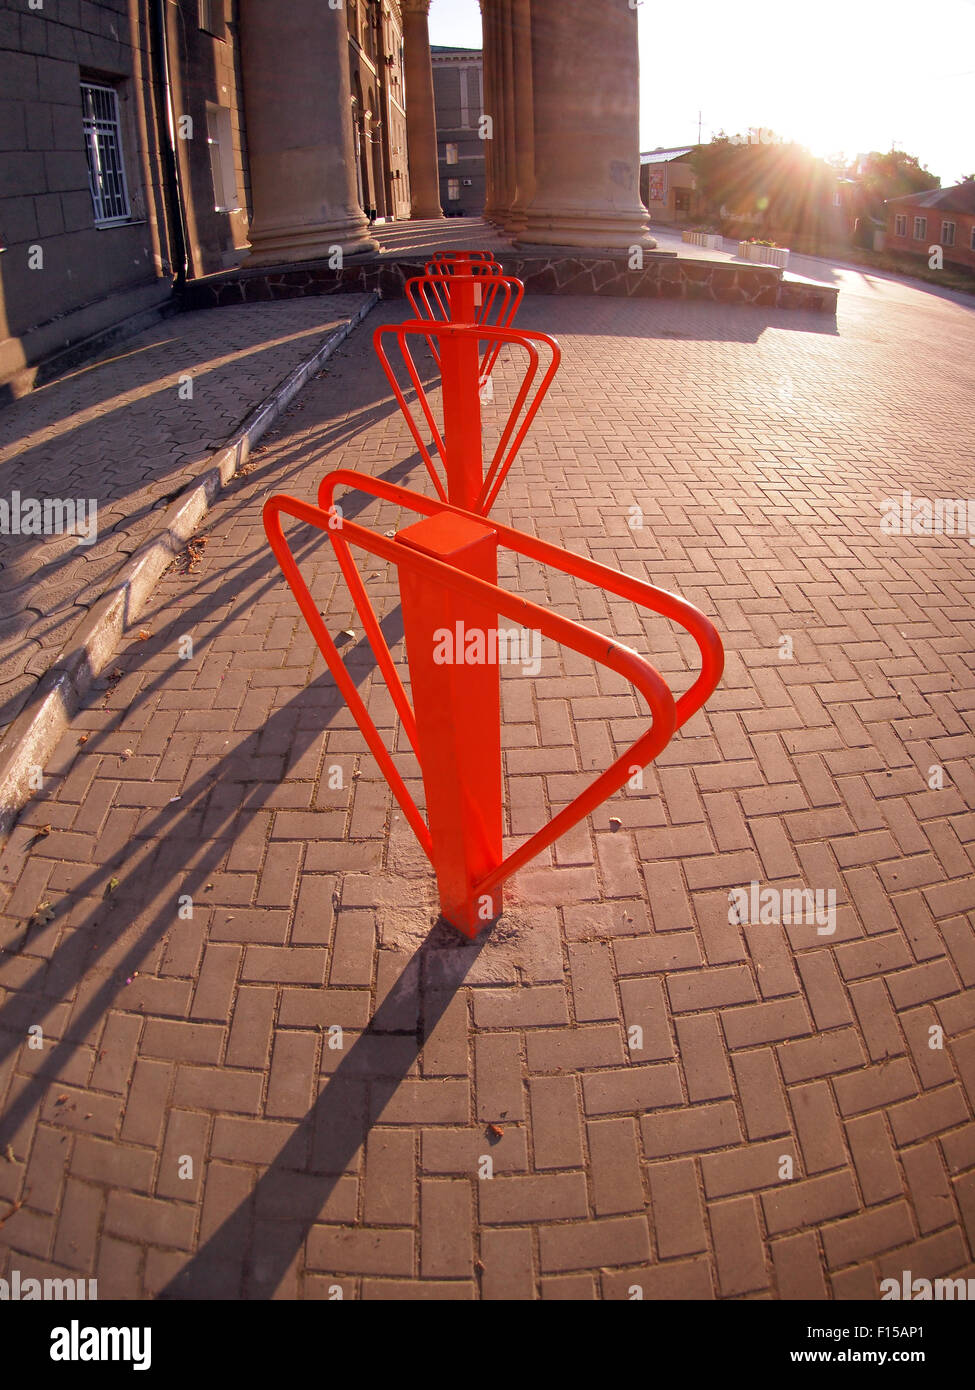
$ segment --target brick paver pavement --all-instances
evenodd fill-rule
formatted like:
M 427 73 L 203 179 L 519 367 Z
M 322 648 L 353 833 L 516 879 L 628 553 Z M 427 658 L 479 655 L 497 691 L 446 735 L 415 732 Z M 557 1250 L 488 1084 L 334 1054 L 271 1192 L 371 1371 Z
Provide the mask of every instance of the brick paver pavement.
M 254 408 L 365 301 L 361 295 L 234 306 L 227 311 L 196 311 L 172 317 L 106 352 L 98 359 L 0 410 L 0 496 L 9 504 L 18 493 L 23 507 L 29 499 L 96 500 L 97 539 L 81 545 L 72 534 L 0 535 L 0 732 L 12 722 L 84 613 L 99 598 L 123 562 L 158 529 L 169 501 L 206 466 L 208 454 L 220 447 Z M 82 536 L 89 535 L 86 509 Z
M 118 655 L 117 672 L 79 716 L 2 856 L 0 1211 L 3 1269 L 96 1276 L 101 1297 L 162 1294 L 391 1298 L 613 1298 L 876 1297 L 882 1277 L 975 1275 L 975 1009 L 972 549 L 962 537 L 883 535 L 879 507 L 889 495 L 964 496 L 972 491 L 973 315 L 952 300 L 862 276 L 838 322 L 701 305 L 548 298 L 527 302 L 522 321 L 560 336 L 565 366 L 497 508 L 502 519 L 685 594 L 716 620 L 729 652 L 723 685 L 645 776 L 515 879 L 503 922 L 473 948 L 436 926 L 432 877 L 317 655 L 265 545 L 259 506 L 271 489 L 311 497 L 324 470 L 343 465 L 428 487 L 371 354 L 369 331 L 401 306 L 374 311 L 211 515 L 204 561 L 160 584 L 149 636 Z M 510 834 L 532 830 L 642 729 L 637 701 L 617 678 L 544 644 L 538 681 L 503 669 Z M 567 581 L 508 563 L 504 581 L 649 653 L 679 689 L 690 681 L 694 651 L 663 623 Z M 394 715 L 325 549 L 299 535 L 303 565 L 333 631 L 352 626 L 344 658 L 389 737 Z M 729 922 L 729 891 L 752 884 L 836 892 L 836 927 Z M 368 584 L 391 642 L 399 637 L 396 586 L 381 565 L 365 563 Z M 395 508 L 350 502 L 380 532 L 402 524 Z

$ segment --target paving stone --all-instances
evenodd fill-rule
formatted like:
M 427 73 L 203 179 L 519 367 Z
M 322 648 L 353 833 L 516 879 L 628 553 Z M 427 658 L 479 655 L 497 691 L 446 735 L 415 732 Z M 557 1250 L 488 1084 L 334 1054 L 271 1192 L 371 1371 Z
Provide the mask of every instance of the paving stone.
M 211 1272 L 209 1296 L 412 1298 L 713 1298 L 876 1298 L 888 1267 L 956 1273 L 970 1264 L 975 1164 L 971 848 L 969 558 L 964 541 L 884 535 L 880 507 L 904 488 L 933 497 L 965 466 L 975 392 L 945 386 L 944 353 L 971 377 L 971 331 L 964 307 L 894 279 L 865 291 L 860 274 L 841 269 L 839 334 L 815 317 L 688 302 L 616 300 L 605 332 L 606 299 L 528 296 L 519 320 L 560 337 L 564 366 L 497 501 L 497 519 L 684 594 L 715 619 L 728 650 L 723 684 L 646 774 L 644 793 L 624 792 L 513 881 L 502 927 L 478 948 L 441 944 L 431 919 L 435 883 L 269 556 L 260 510 L 269 485 L 310 498 L 327 466 L 387 472 L 414 452 L 369 343 L 373 327 L 403 318 L 406 305 L 385 301 L 302 394 L 207 517 L 207 548 L 192 572 L 162 575 L 150 597 L 144 642 L 130 631 L 111 660 L 123 675 L 114 690 L 97 681 L 47 768 L 47 784 L 0 856 L 3 943 L 48 896 L 60 915 L 0 961 L 0 1102 L 16 1161 L 0 1165 L 0 1200 L 31 1196 L 3 1225 L 11 1256 L 97 1276 L 112 1297 L 153 1298 L 218 1235 L 226 1256 Z M 47 387 L 4 412 L 0 457 L 53 495 L 72 495 L 97 472 L 101 514 L 135 526 L 148 489 L 182 484 L 189 445 L 164 448 L 172 341 L 189 342 L 193 316 L 181 316 L 132 352 Z M 623 679 L 553 650 L 536 682 L 503 681 L 512 835 L 529 833 L 644 727 Z M 200 319 L 200 361 L 224 357 L 217 416 L 226 428 L 265 375 L 279 382 L 307 334 L 268 347 L 268 322 L 310 329 L 343 306 L 326 296 Z M 643 652 L 680 684 L 694 655 L 664 622 L 504 558 L 504 583 Z M 836 930 L 728 921 L 728 891 L 751 884 L 836 890 Z M 379 672 L 359 641 L 342 653 L 417 797 L 423 793 Z M 356 626 L 331 552 L 305 540 L 301 560 L 331 630 Z M 366 580 L 405 676 L 395 577 L 377 562 Z M 352 499 L 364 523 L 384 533 L 404 524 L 397 505 Z M 49 610 L 78 598 L 73 561 Z M 941 792 L 926 787 L 925 768 L 939 759 L 949 775 Z M 407 462 L 397 478 L 431 495 L 422 470 Z M 779 663 L 777 638 L 792 631 L 799 661 Z M 626 526 L 634 502 L 654 520 L 641 535 Z M 181 633 L 195 635 L 193 663 L 173 660 Z M 499 361 L 495 389 L 511 400 L 512 372 Z M 25 1047 L 33 1022 L 44 1021 L 44 1050 Z M 326 786 L 330 766 L 343 767 L 343 789 Z M 126 410 L 96 411 L 129 389 Z M 11 674 L 8 711 L 25 690 Z M 53 827 L 29 852 L 28 830 Z M 911 403 L 888 423 L 890 399 Z

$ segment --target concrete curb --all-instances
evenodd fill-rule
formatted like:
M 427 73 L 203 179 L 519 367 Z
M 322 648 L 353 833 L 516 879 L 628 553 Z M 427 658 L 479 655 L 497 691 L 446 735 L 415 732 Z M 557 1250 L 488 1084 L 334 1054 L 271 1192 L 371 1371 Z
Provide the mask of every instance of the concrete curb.
M 54 663 L 42 677 L 30 701 L 0 740 L 0 836 L 6 838 L 32 792 L 31 779 L 52 753 L 94 679 L 109 664 L 126 630 L 136 623 L 161 575 L 188 542 L 215 500 L 244 463 L 253 447 L 306 383 L 380 300 L 373 291 L 351 319 L 331 333 L 312 355 L 305 359 L 248 415 L 226 444 L 209 459 L 210 464 L 170 507 L 159 531 L 130 557 L 105 592 L 79 622 Z

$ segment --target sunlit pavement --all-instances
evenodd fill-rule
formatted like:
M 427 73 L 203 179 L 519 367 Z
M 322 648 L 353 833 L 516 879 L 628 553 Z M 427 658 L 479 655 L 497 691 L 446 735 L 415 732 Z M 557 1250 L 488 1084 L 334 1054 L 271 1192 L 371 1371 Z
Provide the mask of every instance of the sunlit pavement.
M 971 591 L 975 551 L 964 536 L 884 534 L 887 499 L 972 496 L 975 316 L 951 298 L 858 272 L 863 285 L 841 289 L 838 318 L 690 303 L 534 297 L 519 321 L 560 338 L 564 367 L 498 502 L 497 518 L 683 594 L 714 619 L 729 652 L 722 686 L 646 775 L 514 880 L 506 918 L 478 948 L 461 947 L 435 917 L 432 877 L 329 678 L 265 544 L 259 507 L 271 490 L 312 498 L 325 471 L 348 466 L 431 491 L 369 345 L 372 328 L 404 308 L 381 306 L 301 395 L 243 479 L 214 508 L 198 565 L 162 581 L 145 628 L 73 726 L 2 858 L 3 916 L 0 1171 L 3 1271 L 90 1274 L 103 1297 L 170 1295 L 521 1298 L 806 1297 L 877 1298 L 881 1278 L 975 1275 L 975 883 Z M 537 681 L 504 669 L 509 834 L 533 830 L 642 731 L 641 705 L 623 683 L 552 647 Z M 693 649 L 629 606 L 521 566 L 502 581 L 647 653 L 678 688 L 692 680 Z M 299 535 L 301 561 L 333 631 L 352 629 L 342 652 L 381 728 L 393 738 L 393 710 L 327 552 Z M 817 891 L 836 914 L 789 924 L 730 920 L 729 893 Z M 397 587 L 381 565 L 366 565 L 367 585 L 392 643 L 399 637 Z M 348 513 L 384 532 L 409 519 L 358 498 Z M 513 382 L 501 372 L 492 417 L 495 427 Z M 416 765 L 395 745 L 414 791 Z
M 206 468 L 208 458 L 276 386 L 365 302 L 365 295 L 345 295 L 180 314 L 113 347 L 98 359 L 0 409 L 0 494 L 22 519 L 32 499 L 58 499 L 84 520 L 75 533 L 33 534 L 29 516 L 20 535 L 12 521 L 0 540 L 0 732 L 17 716 L 87 610 L 108 587 L 124 560 L 159 530 L 171 499 Z M 62 523 L 67 514 L 59 510 L 51 515 Z

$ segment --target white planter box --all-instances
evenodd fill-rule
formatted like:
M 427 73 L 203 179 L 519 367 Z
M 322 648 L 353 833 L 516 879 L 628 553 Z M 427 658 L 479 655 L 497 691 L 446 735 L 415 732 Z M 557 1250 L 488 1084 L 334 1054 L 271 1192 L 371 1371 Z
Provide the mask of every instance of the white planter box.
M 770 264 L 782 269 L 787 267 L 790 252 L 787 248 L 771 247 L 747 241 L 739 241 L 737 254 L 739 258 L 762 264 Z
M 684 242 L 712 249 L 722 249 L 723 243 L 723 237 L 719 234 L 713 234 L 691 231 L 682 231 L 682 238 Z

